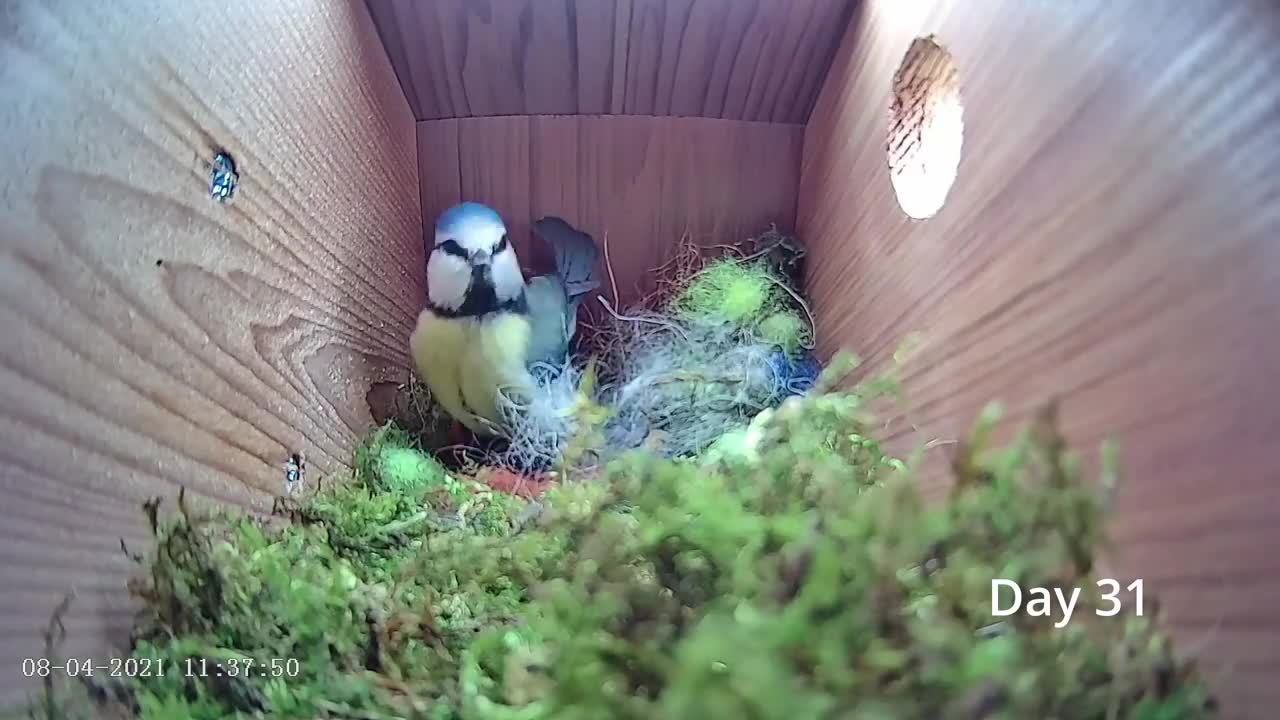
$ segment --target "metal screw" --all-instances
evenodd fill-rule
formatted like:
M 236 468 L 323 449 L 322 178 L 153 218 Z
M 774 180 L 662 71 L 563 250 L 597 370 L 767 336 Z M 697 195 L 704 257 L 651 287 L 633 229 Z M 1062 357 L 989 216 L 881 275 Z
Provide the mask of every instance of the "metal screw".
M 303 461 L 301 455 L 294 452 L 284 466 L 285 472 L 285 484 L 286 494 L 292 496 L 302 489 L 303 484 L 304 470 Z
M 220 152 L 213 158 L 210 180 L 209 192 L 211 197 L 220 202 L 228 202 L 234 194 L 238 181 L 235 162 L 230 155 L 224 152 Z

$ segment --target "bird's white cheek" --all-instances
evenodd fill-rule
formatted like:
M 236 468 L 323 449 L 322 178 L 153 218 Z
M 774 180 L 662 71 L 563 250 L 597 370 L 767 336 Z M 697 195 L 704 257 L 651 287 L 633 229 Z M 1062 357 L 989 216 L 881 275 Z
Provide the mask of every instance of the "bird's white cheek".
M 502 301 L 516 298 L 524 287 L 524 279 L 515 254 L 512 250 L 508 249 L 496 255 L 493 259 L 491 267 L 492 281 L 496 297 Z
M 428 295 L 432 303 L 441 307 L 456 309 L 464 302 L 471 278 L 470 268 L 464 261 L 444 253 L 434 252 L 428 260 L 427 270 Z

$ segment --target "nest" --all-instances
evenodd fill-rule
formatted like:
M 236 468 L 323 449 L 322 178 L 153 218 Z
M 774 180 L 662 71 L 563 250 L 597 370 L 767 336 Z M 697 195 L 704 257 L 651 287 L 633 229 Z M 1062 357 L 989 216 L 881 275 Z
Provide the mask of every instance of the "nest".
M 583 371 L 572 363 L 537 374 L 539 385 L 532 397 L 522 404 L 508 402 L 503 418 L 509 430 L 509 447 L 495 459 L 505 466 L 524 470 L 548 467 L 560 461 L 571 437 L 580 430 L 579 413 L 585 402 L 604 410 L 605 421 L 589 455 L 596 461 L 642 447 L 667 457 L 691 457 L 704 451 L 722 436 L 745 427 L 757 414 L 791 396 L 806 393 L 820 369 L 811 355 L 813 332 L 812 317 L 798 289 L 803 254 L 796 242 L 773 229 L 740 245 L 700 250 L 685 239 L 671 261 L 656 270 L 657 289 L 636 305 L 621 311 L 603 297 L 598 298 L 608 317 L 586 327 L 584 348 L 599 379 L 585 394 L 578 385 Z
M 577 402 L 583 370 L 567 360 L 562 366 L 539 365 L 531 369 L 537 385 L 536 391 L 525 402 L 517 402 L 505 397 L 500 405 L 503 422 L 509 433 L 505 447 L 493 455 L 492 460 L 494 465 L 521 472 L 552 467 L 560 460 L 570 439 L 578 425 Z
M 634 449 L 644 444 L 670 458 L 697 455 L 726 433 L 746 425 L 760 411 L 775 406 L 804 385 L 789 372 L 790 365 L 778 346 L 744 335 L 741 329 L 732 323 L 703 320 L 668 326 L 638 317 L 620 322 L 629 335 L 621 335 L 615 357 L 614 379 L 602 387 L 600 403 L 612 411 L 605 429 L 606 447 L 616 450 Z

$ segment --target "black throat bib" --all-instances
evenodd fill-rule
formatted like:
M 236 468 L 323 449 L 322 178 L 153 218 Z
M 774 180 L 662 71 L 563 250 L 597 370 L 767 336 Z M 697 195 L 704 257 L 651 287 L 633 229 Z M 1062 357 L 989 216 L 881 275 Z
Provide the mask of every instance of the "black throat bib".
M 463 304 L 456 308 L 447 308 L 430 303 L 431 308 L 437 315 L 454 318 L 479 318 L 489 315 L 501 313 L 527 314 L 528 308 L 524 289 L 522 288 L 516 297 L 500 302 L 492 284 L 486 274 L 484 266 L 472 266 L 471 279 Z

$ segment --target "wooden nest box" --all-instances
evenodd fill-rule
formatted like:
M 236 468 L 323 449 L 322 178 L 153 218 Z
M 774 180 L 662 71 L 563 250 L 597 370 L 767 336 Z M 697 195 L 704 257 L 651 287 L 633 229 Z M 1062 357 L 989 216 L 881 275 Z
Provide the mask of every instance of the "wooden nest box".
M 1269 719 L 1280 704 L 1280 460 L 1280 82 L 1280 9 L 1266 0 L 1169 4 L 810 0 L 242 0 L 205 3 L 13 0 L 0 9 L 0 670 L 4 701 L 32 688 L 21 661 L 43 653 L 42 630 L 59 598 L 75 587 L 65 653 L 97 658 L 123 639 L 132 618 L 124 583 L 135 567 L 120 547 L 146 548 L 142 501 L 177 491 L 262 509 L 291 477 L 315 478 L 344 463 L 370 421 L 369 391 L 407 376 L 407 337 L 424 299 L 424 245 L 437 212 L 461 200 L 485 201 L 505 215 L 519 251 L 537 261 L 527 228 L 541 215 L 559 214 L 605 242 L 622 303 L 651 290 L 654 269 L 687 241 L 706 247 L 736 242 L 774 224 L 803 240 L 821 353 L 848 348 L 876 368 L 914 331 L 923 339 L 906 370 L 909 412 L 889 429 L 891 443 L 957 437 L 990 399 L 1002 400 L 1012 423 L 1057 396 L 1068 437 L 1088 449 L 1112 434 L 1121 442 L 1124 480 L 1118 500 L 1116 571 L 1158 594 L 1180 641 L 1205 655 L 1229 717 Z

